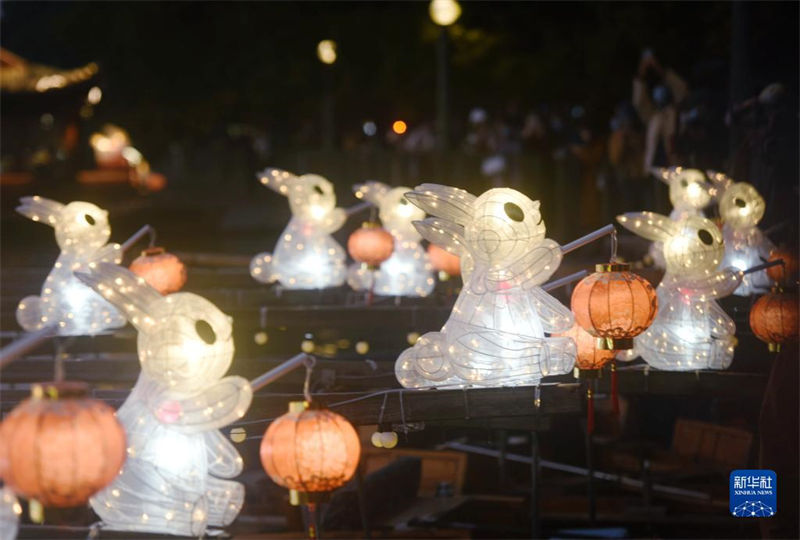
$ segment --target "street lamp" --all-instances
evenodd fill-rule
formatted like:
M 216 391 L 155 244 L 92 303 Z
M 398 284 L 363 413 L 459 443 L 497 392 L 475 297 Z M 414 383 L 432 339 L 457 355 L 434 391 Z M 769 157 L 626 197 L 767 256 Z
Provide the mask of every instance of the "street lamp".
M 333 65 L 337 59 L 337 45 L 335 41 L 326 39 L 319 42 L 316 47 L 317 57 L 324 66 L 323 71 L 323 87 L 324 93 L 322 107 L 322 129 L 323 145 L 326 150 L 333 149 L 335 133 L 334 116 L 333 75 Z
M 429 14 L 433 22 L 440 27 L 440 33 L 437 44 L 437 116 L 436 120 L 438 145 L 440 153 L 440 160 L 443 161 L 444 153 L 446 151 L 449 137 L 448 84 L 447 27 L 455 23 L 461 14 L 461 8 L 457 0 L 431 0 L 429 7 Z M 440 163 L 440 175 L 444 172 L 443 163 Z

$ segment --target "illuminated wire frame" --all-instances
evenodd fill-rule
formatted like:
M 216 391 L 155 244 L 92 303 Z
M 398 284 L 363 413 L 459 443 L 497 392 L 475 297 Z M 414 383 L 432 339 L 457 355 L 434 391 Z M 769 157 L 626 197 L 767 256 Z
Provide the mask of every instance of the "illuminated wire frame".
M 755 188 L 747 183 L 740 182 L 731 185 L 720 195 L 719 212 L 723 222 L 723 236 L 725 243 L 725 251 L 722 264 L 743 270 L 759 265 L 768 258 L 775 247 L 757 226 L 765 213 L 765 202 Z M 733 294 L 741 296 L 748 296 L 768 291 L 772 283 L 766 270 L 762 270 L 744 276 L 742 282 Z
M 40 296 L 27 296 L 20 301 L 16 314 L 17 322 L 27 331 L 33 331 L 49 326 L 55 326 L 59 335 L 93 335 L 108 329 L 123 327 L 126 320 L 115 308 L 74 277 L 73 271 L 87 271 L 96 264 L 102 262 L 120 263 L 122 255 L 120 245 L 115 243 L 106 244 L 111 234 L 107 212 L 88 202 L 72 202 L 67 205 L 37 196 L 23 197 L 16 211 L 32 220 L 51 226 L 55 229 L 56 242 L 62 251 L 43 285 Z
M 669 185 L 669 196 L 673 209 L 669 217 L 676 221 L 691 216 L 704 217 L 703 210 L 711 203 L 716 191 L 716 182 L 711 181 L 709 174 L 714 174 L 713 171 L 706 172 L 698 169 L 690 169 L 679 167 L 658 167 L 653 169 L 653 174 Z M 649 253 L 654 262 L 654 266 L 662 269 L 666 268 L 663 253 L 663 245 L 659 242 L 655 242 L 650 246 Z
M 111 485 L 90 500 L 92 507 L 109 529 L 197 536 L 205 534 L 209 527 L 220 527 L 231 523 L 240 510 L 245 498 L 242 484 L 224 479 L 236 477 L 242 471 L 242 460 L 233 445 L 217 430 L 244 415 L 252 399 L 252 390 L 247 380 L 236 376 L 223 377 L 233 359 L 232 319 L 203 297 L 182 292 L 163 296 L 125 268 L 100 263 L 90 275 L 80 274 L 80 278 L 110 301 L 124 310 L 129 321 L 138 331 L 138 352 L 142 370 L 137 383 L 116 415 L 128 433 L 128 459 L 121 473 Z
M 652 325 L 642 334 L 634 338 L 634 351 L 649 364 L 659 369 L 674 370 L 724 369 L 731 364 L 735 342 L 735 324 L 714 300 L 730 295 L 741 282 L 742 272 L 733 268 L 718 269 L 724 250 L 722 235 L 716 225 L 708 219 L 692 216 L 676 221 L 655 212 L 626 213 L 617 219 L 624 227 L 645 238 L 663 243 L 666 266 L 666 273 L 657 289 L 658 299 L 658 313 Z
M 543 376 L 569 372 L 575 363 L 576 343 L 569 337 L 545 337 L 549 334 L 568 331 L 575 321 L 570 310 L 539 287 L 558 269 L 562 256 L 560 245 L 545 237 L 545 227 L 539 211 L 539 203 L 514 190 L 506 188 L 491 189 L 478 198 L 461 189 L 424 183 L 406 194 L 407 198 L 433 216 L 414 223 L 424 238 L 455 253 L 468 252 L 474 268 L 464 275 L 464 284 L 450 316 L 440 332 L 429 332 L 398 357 L 395 368 L 397 379 L 404 387 L 459 386 L 505 386 L 537 384 Z
M 345 210 L 336 207 L 336 197 L 331 183 L 323 177 L 311 174 L 296 176 L 284 170 L 269 168 L 260 174 L 260 183 L 287 197 L 292 211 L 292 218 L 282 234 L 273 254 L 261 252 L 253 258 L 250 265 L 251 276 L 258 281 L 265 283 L 279 282 L 285 287 L 291 289 L 317 289 L 343 285 L 346 276 L 345 251 L 330 235 L 342 227 L 346 219 Z
M 373 272 L 359 264 L 351 265 L 348 271 L 348 282 L 353 289 L 358 290 L 370 289 L 374 273 L 374 292 L 379 295 L 396 296 L 425 297 L 431 293 L 435 284 L 432 266 L 425 251 L 420 244 L 420 235 L 411 222 L 425 218 L 425 212 L 414 206 L 404 196 L 412 188 L 402 187 L 392 188 L 386 184 L 371 181 L 354 186 L 355 197 L 365 199 L 379 208 L 379 216 L 383 225 L 394 237 L 394 250 L 391 256 L 381 264 L 379 270 Z
M 108 485 L 117 475 L 126 458 L 126 438 L 123 428 L 115 417 L 113 409 L 101 401 L 89 398 L 87 385 L 67 381 L 33 385 L 31 397 L 23 401 L 12 410 L 0 426 L 0 454 L 7 457 L 7 469 L 3 473 L 4 480 L 15 493 L 49 507 L 72 507 L 85 505 L 91 495 Z

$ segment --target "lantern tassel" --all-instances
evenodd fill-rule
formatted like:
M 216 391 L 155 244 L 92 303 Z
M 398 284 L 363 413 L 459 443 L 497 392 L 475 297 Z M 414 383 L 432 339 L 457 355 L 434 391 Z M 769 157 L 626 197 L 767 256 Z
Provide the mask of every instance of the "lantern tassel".
M 587 389 L 587 433 L 591 435 L 594 430 L 594 398 L 591 389 Z
M 316 503 L 311 502 L 306 505 L 307 513 L 307 532 L 309 540 L 316 540 L 318 537 L 317 524 L 317 520 Z
M 619 404 L 618 385 L 618 379 L 616 361 L 612 361 L 611 366 L 611 392 L 612 410 L 615 416 L 619 418 L 620 410 Z

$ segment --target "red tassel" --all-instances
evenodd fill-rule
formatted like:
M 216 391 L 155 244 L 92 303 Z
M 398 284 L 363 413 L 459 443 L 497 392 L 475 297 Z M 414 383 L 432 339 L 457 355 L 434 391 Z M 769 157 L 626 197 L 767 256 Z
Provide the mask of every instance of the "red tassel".
M 594 398 L 591 389 L 587 389 L 587 433 L 592 434 L 594 430 Z
M 618 417 L 620 413 L 619 400 L 617 371 L 616 362 L 612 360 L 611 367 L 611 390 L 612 410 L 614 414 Z

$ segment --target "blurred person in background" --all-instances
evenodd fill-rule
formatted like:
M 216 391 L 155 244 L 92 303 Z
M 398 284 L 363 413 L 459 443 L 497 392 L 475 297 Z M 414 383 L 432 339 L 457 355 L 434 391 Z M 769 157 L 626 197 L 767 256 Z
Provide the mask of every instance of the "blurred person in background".
M 608 143 L 608 158 L 610 169 L 611 213 L 616 214 L 638 208 L 648 208 L 653 203 L 644 196 L 653 192 L 642 188 L 647 180 L 647 175 L 643 168 L 644 142 L 644 135 L 635 110 L 629 101 L 623 101 L 617 106 L 614 114 L 610 121 L 610 133 Z

